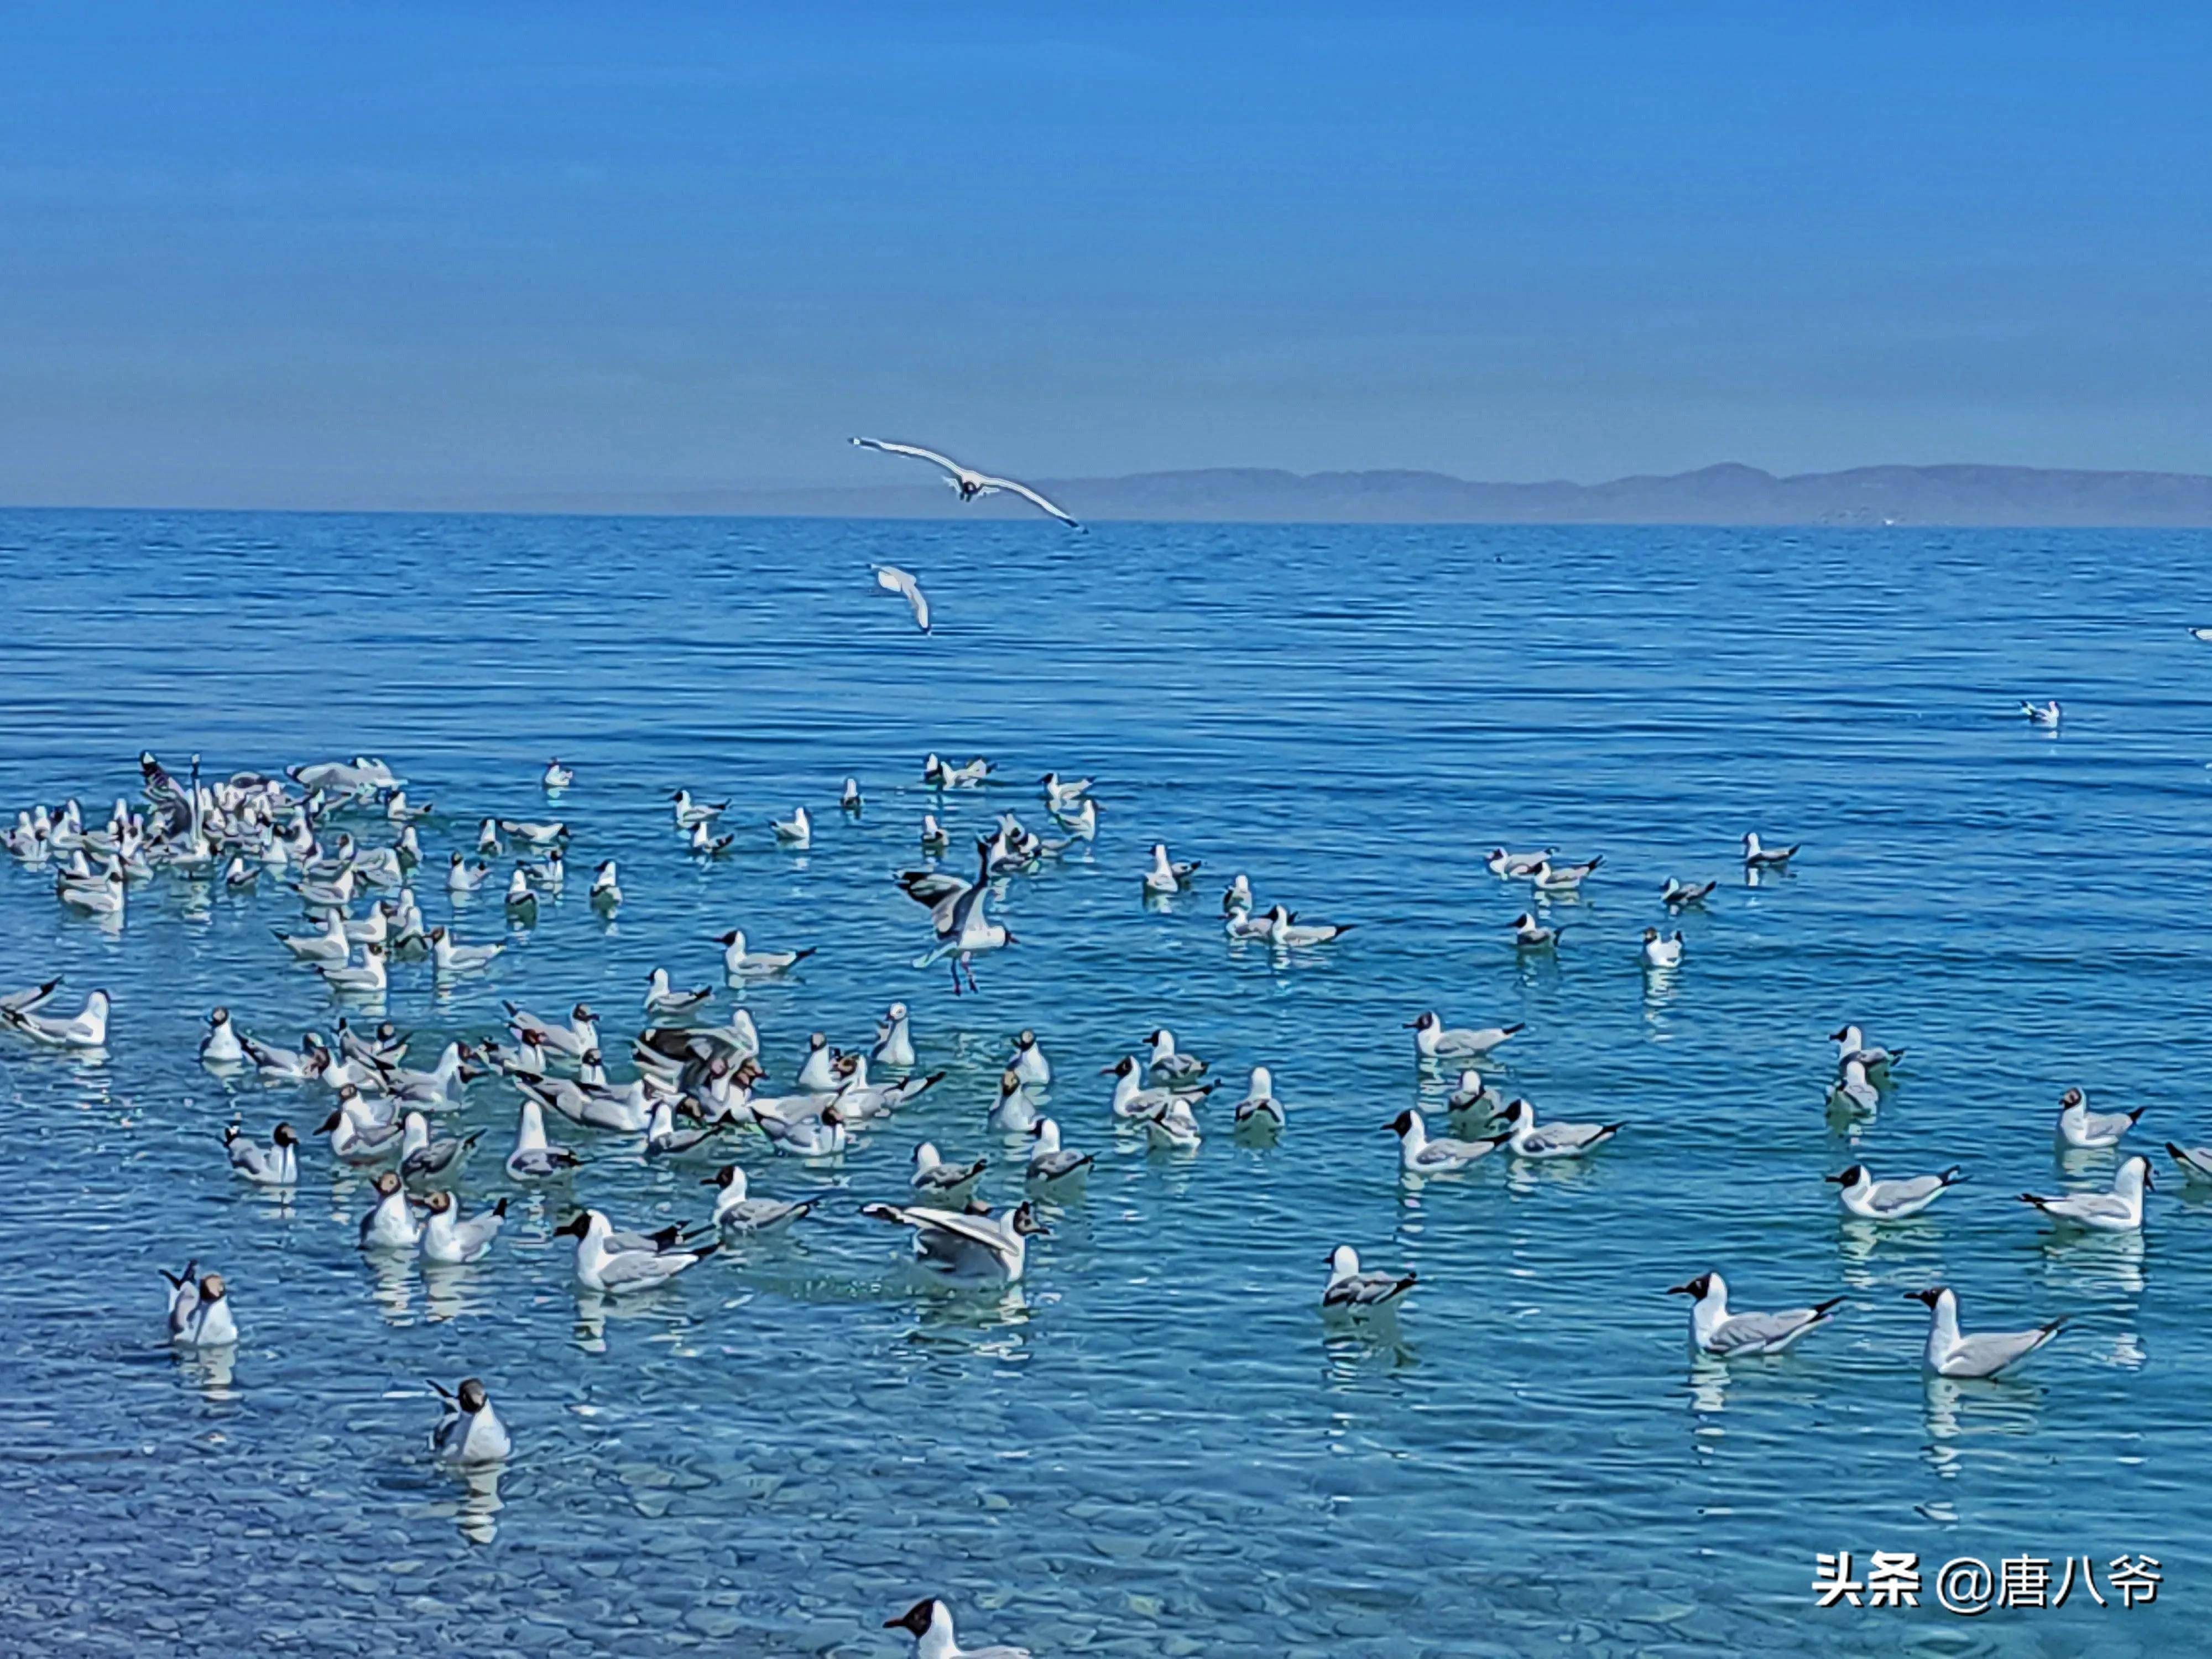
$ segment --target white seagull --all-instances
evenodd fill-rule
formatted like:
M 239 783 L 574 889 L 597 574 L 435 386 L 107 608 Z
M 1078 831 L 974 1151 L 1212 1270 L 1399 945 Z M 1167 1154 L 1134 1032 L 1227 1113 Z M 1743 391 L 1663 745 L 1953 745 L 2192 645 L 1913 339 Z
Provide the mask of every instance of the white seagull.
M 2124 1113 L 2095 1113 L 2089 1110 L 2082 1090 L 2069 1087 L 2061 1097 L 2062 1109 L 2057 1121 L 2057 1133 L 2066 1146 L 2080 1150 L 2102 1150 L 2116 1146 L 2141 1116 L 2145 1109 L 2139 1107 Z
M 1525 1028 L 1521 1022 L 1504 1027 L 1477 1029 L 1443 1027 L 1439 1014 L 1431 1010 L 1406 1026 L 1414 1031 L 1417 1058 L 1424 1061 L 1448 1059 L 1473 1058 L 1486 1055 Z
M 961 1648 L 956 1642 L 951 1611 L 943 1601 L 932 1598 L 918 1602 L 903 1615 L 884 1621 L 884 1628 L 904 1629 L 915 1638 L 915 1659 L 1030 1659 L 1030 1650 L 997 1644 L 983 1648 Z
M 1934 1374 L 1958 1380 L 1990 1377 L 2046 1344 L 2058 1331 L 2063 1321 L 2055 1319 L 2029 1331 L 1963 1335 L 1959 1328 L 1956 1295 L 1946 1286 L 1905 1293 L 1906 1299 L 1920 1301 L 1932 1310 L 1931 1326 L 1924 1352 L 1925 1369 Z
M 189 1262 L 180 1276 L 162 1273 L 171 1287 L 167 1303 L 167 1327 L 170 1341 L 177 1346 L 194 1349 L 233 1346 L 239 1340 L 222 1279 L 218 1273 L 197 1274 L 197 1262 Z
M 443 1403 L 443 1414 L 433 1434 L 433 1450 L 437 1461 L 449 1465 L 477 1467 L 505 1462 L 512 1452 L 511 1437 L 490 1405 L 484 1384 L 476 1377 L 463 1379 L 456 1391 L 450 1392 L 434 1381 L 429 1384 Z
M 1510 1139 L 1507 1133 L 1471 1141 L 1448 1138 L 1429 1139 L 1420 1113 L 1408 1109 L 1384 1126 L 1400 1136 L 1401 1168 L 1406 1173 L 1419 1175 L 1445 1175 L 1461 1171 Z
M 1838 1186 L 1841 1207 L 1854 1216 L 1874 1221 L 1900 1220 L 1922 1212 L 1951 1187 L 1965 1178 L 1960 1167 L 1954 1165 L 1936 1175 L 1877 1182 L 1864 1164 L 1855 1164 L 1837 1174 L 1825 1176 L 1824 1181 Z
M 2049 1198 L 2023 1192 L 2018 1197 L 2060 1223 L 2088 1231 L 2112 1233 L 2138 1231 L 2142 1225 L 2145 1190 L 2154 1187 L 2148 1158 L 2132 1154 L 2119 1164 L 2110 1192 L 2080 1194 Z
M 1005 491 L 1018 494 L 1046 513 L 1079 532 L 1084 527 L 1065 511 L 1031 488 L 1015 480 L 987 474 L 963 466 L 943 454 L 921 447 L 856 436 L 850 441 L 855 446 L 925 460 L 943 468 L 949 476 L 947 481 L 965 503 L 982 495 Z
M 904 599 L 920 630 L 926 634 L 931 631 L 930 606 L 914 574 L 896 566 L 884 564 L 871 564 L 878 588 L 898 594 Z
M 1702 1352 L 1721 1358 L 1780 1354 L 1814 1328 L 1829 1320 L 1845 1298 L 1838 1297 L 1811 1306 L 1775 1313 L 1729 1313 L 1726 1283 L 1719 1273 L 1708 1272 L 1684 1284 L 1669 1288 L 1668 1293 L 1689 1295 L 1696 1299 L 1692 1312 L 1692 1340 Z
M 1401 1275 L 1362 1270 L 1357 1252 L 1351 1245 L 1339 1245 L 1328 1257 L 1330 1273 L 1321 1299 L 1324 1310 L 1357 1315 L 1372 1313 L 1389 1307 L 1417 1283 L 1417 1276 L 1411 1273 Z
M 951 1275 L 994 1279 L 1011 1284 L 1020 1280 L 1024 1272 L 1027 1240 L 1031 1236 L 1048 1236 L 1049 1230 L 1036 1218 L 1030 1204 L 1025 1201 L 1006 1217 L 994 1218 L 927 1207 L 904 1207 L 879 1203 L 864 1205 L 861 1214 L 915 1230 L 914 1255 L 924 1265 Z
M 2054 699 L 2041 706 L 2028 701 L 2022 701 L 2020 706 L 2021 714 L 2036 726 L 2047 728 L 2056 728 L 2060 725 L 2062 718 L 2061 705 L 2057 700 Z

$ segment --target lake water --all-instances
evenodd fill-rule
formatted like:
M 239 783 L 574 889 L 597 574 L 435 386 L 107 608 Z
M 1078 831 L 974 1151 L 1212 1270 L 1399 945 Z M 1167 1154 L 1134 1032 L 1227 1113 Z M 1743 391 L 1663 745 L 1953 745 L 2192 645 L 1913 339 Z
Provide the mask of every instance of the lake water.
M 788 1083 L 811 1030 L 860 1048 L 885 1003 L 903 998 L 938 1089 L 823 1168 L 736 1143 L 758 1193 L 823 1201 L 785 1242 L 731 1249 L 644 1303 L 596 1317 L 571 1286 L 565 1194 L 506 1182 L 513 1090 L 480 1082 L 462 1121 L 488 1132 L 464 1194 L 517 1201 L 489 1259 L 456 1278 L 376 1267 L 353 1244 L 367 1189 L 313 1140 L 289 1205 L 232 1179 L 219 1130 L 319 1121 L 328 1097 L 210 1077 L 193 1054 L 210 1006 L 287 1044 L 337 1011 L 267 935 L 300 914 L 281 887 L 236 900 L 163 880 L 137 892 L 119 934 L 64 919 L 46 872 L 0 867 L 0 988 L 55 973 L 114 993 L 112 1045 L 96 1065 L 0 1043 L 4 1154 L 0 1648 L 27 1653 L 897 1654 L 882 1620 L 940 1591 L 969 1634 L 1062 1655 L 2167 1654 L 2201 1647 L 2212 1571 L 2212 1207 L 2182 1187 L 2160 1143 L 2209 1140 L 2212 648 L 2187 637 L 2212 544 L 2204 534 L 1096 526 L 300 516 L 14 513 L 0 515 L 0 805 L 137 794 L 139 749 L 218 771 L 374 752 L 440 806 L 422 837 L 434 866 L 486 815 L 544 816 L 537 774 L 552 754 L 575 765 L 570 884 L 489 975 L 434 998 L 422 969 L 398 972 L 387 1006 L 428 1058 L 448 1033 L 494 1034 L 504 997 L 549 1015 L 587 999 L 626 1036 L 651 966 L 720 983 L 716 932 L 820 950 L 798 975 L 747 992 L 776 1079 Z M 985 1196 L 1015 1202 L 1021 1154 L 984 1130 L 997 1066 L 1027 1024 L 1057 1066 L 1049 1109 L 1100 1164 L 1008 1294 L 918 1288 L 901 1234 L 855 1212 L 904 1194 L 915 1142 L 994 1159 Z M 1485 1164 L 1462 1181 L 1401 1184 L 1386 1119 L 1425 1103 L 1404 1023 L 1431 1006 L 1457 1024 L 1526 1020 L 1500 1079 L 1551 1117 L 1627 1121 L 1620 1141 L 1577 1169 Z M 1004 806 L 1044 828 L 1036 778 L 1090 773 L 1106 806 L 1091 854 L 1011 884 L 1002 908 L 1022 944 L 978 963 L 975 998 L 914 967 L 926 920 L 893 886 L 927 808 L 964 837 Z M 2013 1194 L 2107 1181 L 2111 1161 L 2055 1156 L 2055 1099 L 2078 1082 L 2104 1107 L 2139 1106 L 2160 1184 L 2139 1241 L 2063 1241 Z M 1194 1156 L 1154 1156 L 1113 1133 L 1100 1071 L 1164 1022 L 1228 1081 Z M 1693 1364 L 1674 1284 L 1713 1267 L 1751 1309 L 1848 1295 L 1842 1315 L 1779 1362 Z M 2112 1604 L 1959 1618 L 1934 1606 L 1938 1563 L 2090 1554 Z M 1925 1312 L 1901 1293 L 1941 1279 L 1960 1289 L 1970 1329 L 2071 1322 L 2009 1382 L 1942 1389 L 1919 1374 Z M 484 1376 L 519 1444 L 492 1504 L 428 1464 L 429 1377 Z M 1605 854 L 1555 958 L 1517 960 L 1507 925 L 1527 899 L 1480 860 L 1494 842 Z M 572 1192 L 629 1224 L 704 1218 L 701 1170 L 652 1168 L 618 1139 L 556 1125 L 589 1158 Z M 158 1272 L 195 1256 L 228 1277 L 245 1338 L 227 1376 L 167 1352 Z M 1825 1175 L 1858 1158 L 1899 1176 L 1961 1163 L 1972 1181 L 1879 1240 L 1843 1224 Z M 1917 1551 L 1930 1577 L 1919 1610 L 1812 1608 L 1817 1552 Z M 1317 1297 L 1334 1243 L 1421 1275 L 1395 1332 L 1324 1327 Z M 1217 896 L 1240 869 L 1261 894 L 1356 931 L 1288 963 L 1224 940 Z M 1878 1116 L 1847 1140 L 1822 1110 L 1836 1025 L 1911 1051 Z M 1665 876 L 1722 878 L 1670 982 L 1646 981 L 1636 949 Z M 682 784 L 733 802 L 734 855 L 702 868 L 669 828 L 666 795 Z M 1237 1144 L 1226 1106 L 1262 1062 L 1291 1109 L 1279 1146 Z M 917 781 L 925 750 L 994 757 L 1004 788 L 937 798 Z M 1146 848 L 1157 839 L 1206 867 L 1169 914 L 1139 902 Z M 920 571 L 938 610 L 931 638 L 868 583 L 872 559 Z M 1746 890 L 1735 849 L 1747 828 L 1806 846 L 1790 875 Z M 2158 1603 L 2124 1612 L 2104 1563 L 2124 1552 L 2163 1563 Z M 591 866 L 617 856 L 628 902 L 609 927 L 583 902 Z M 809 854 L 778 852 L 766 821 L 805 801 L 819 825 Z M 490 896 L 461 913 L 463 939 L 508 936 Z M 2012 714 L 2024 695 L 2063 700 L 2056 737 Z M 869 798 L 858 823 L 834 810 L 848 772 Z

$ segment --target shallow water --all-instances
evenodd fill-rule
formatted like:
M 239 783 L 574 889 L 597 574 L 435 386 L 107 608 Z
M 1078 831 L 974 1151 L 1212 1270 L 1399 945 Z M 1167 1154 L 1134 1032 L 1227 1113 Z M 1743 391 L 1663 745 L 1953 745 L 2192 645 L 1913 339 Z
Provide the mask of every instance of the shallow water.
M 491 972 L 441 999 L 410 968 L 387 1000 L 425 1060 L 447 1033 L 492 1034 L 505 996 L 548 1015 L 583 997 L 628 1032 L 651 966 L 719 982 L 715 932 L 821 949 L 797 975 L 746 993 L 780 1080 L 817 1028 L 851 1047 L 902 997 L 939 1087 L 829 1167 L 737 1144 L 759 1193 L 823 1200 L 787 1242 L 730 1250 L 653 1298 L 597 1316 L 571 1291 L 562 1194 L 505 1182 L 513 1091 L 480 1083 L 463 1121 L 486 1128 L 467 1206 L 517 1196 L 490 1259 L 454 1277 L 375 1268 L 352 1245 L 366 1188 L 313 1143 L 289 1206 L 230 1179 L 219 1129 L 319 1121 L 327 1098 L 210 1077 L 192 1054 L 209 1006 L 284 1042 L 337 1010 L 266 935 L 299 914 L 281 888 L 239 901 L 164 881 L 137 892 L 119 935 L 63 918 L 45 872 L 0 868 L 0 988 L 58 972 L 115 994 L 112 1044 L 97 1064 L 0 1045 L 9 1264 L 0 1494 L 13 1521 L 0 1644 L 39 1652 L 897 1653 L 882 1620 L 935 1589 L 969 1633 L 1057 1653 L 2171 1653 L 2199 1643 L 2212 1546 L 2204 1413 L 2212 1206 L 2180 1188 L 2160 1141 L 2207 1141 L 2203 902 L 2212 653 L 2180 627 L 2212 540 L 2200 534 L 1739 532 L 1037 526 L 8 513 L 0 520 L 11 635 L 0 653 L 0 805 L 136 794 L 138 750 L 228 769 L 380 752 L 441 808 L 422 836 L 434 866 L 487 814 L 542 816 L 544 758 L 575 764 L 570 884 Z M 1030 1024 L 1057 1066 L 1051 1111 L 1100 1164 L 1012 1292 L 950 1294 L 914 1283 L 900 1234 L 854 1212 L 903 1194 L 915 1141 L 994 1158 L 985 1195 L 1014 1202 L 1019 1160 L 982 1123 L 1009 1034 Z M 1003 909 L 1022 943 L 980 963 L 974 999 L 913 968 L 924 920 L 890 885 L 929 807 L 962 836 L 1003 805 L 1042 825 L 1036 777 L 1095 773 L 1106 809 L 1092 855 L 1012 884 Z M 1627 1120 L 1621 1140 L 1578 1169 L 1486 1164 L 1462 1180 L 1401 1185 L 1384 1120 L 1425 1103 L 1403 1022 L 1434 1006 L 1454 1024 L 1527 1020 L 1499 1077 L 1549 1116 Z M 1811 1608 L 1814 1553 L 1982 1557 L 2151 1554 L 2166 1577 L 2155 1607 L 1990 1613 Z M 2060 1164 L 2050 1127 L 2068 1083 L 2144 1115 L 2160 1184 L 2140 1243 L 2061 1241 L 2012 1194 L 2107 1180 L 2109 1159 Z M 1194 1156 L 1153 1156 L 1114 1135 L 1099 1071 L 1164 1021 L 1228 1083 Z M 1692 1365 L 1672 1285 L 1715 1267 L 1750 1308 L 1849 1294 L 1844 1316 L 1778 1363 Z M 1917 1370 L 1925 1315 L 1900 1293 L 1942 1278 L 1961 1290 L 1969 1328 L 2073 1322 L 2010 1382 L 1931 1389 Z M 1480 864 L 1493 842 L 1605 854 L 1556 958 L 1517 960 L 1505 925 L 1527 900 Z M 429 1467 L 428 1376 L 484 1376 L 520 1446 L 494 1497 Z M 615 1139 L 556 1128 L 589 1155 L 573 1193 L 629 1224 L 704 1217 L 701 1170 L 650 1168 Z M 245 1338 L 228 1376 L 173 1359 L 159 1341 L 162 1268 L 196 1256 L 229 1277 Z M 1972 1181 L 1879 1240 L 1842 1224 L 1823 1175 L 1857 1158 L 1896 1175 L 1964 1164 Z M 1912 1053 L 1875 1120 L 1841 1134 L 1821 1109 L 1832 1029 L 1848 1018 Z M 1330 1245 L 1421 1275 L 1395 1329 L 1336 1333 L 1316 1311 Z M 1351 936 L 1285 962 L 1224 941 L 1216 896 L 1231 872 Z M 1723 878 L 1671 981 L 1646 981 L 1635 947 L 1664 876 Z M 667 827 L 669 790 L 731 798 L 739 851 L 702 869 Z M 1292 1110 L 1279 1146 L 1239 1145 L 1225 1106 L 1262 1062 Z M 925 750 L 994 757 L 1005 788 L 936 798 L 915 781 Z M 1206 869 L 1169 914 L 1139 902 L 1146 848 L 1158 838 Z M 1749 826 L 1807 846 L 1793 874 L 1745 890 L 1734 847 Z M 872 558 L 918 569 L 939 611 L 928 639 L 866 579 Z M 591 865 L 615 855 L 628 902 L 607 927 L 583 902 Z M 819 826 L 811 853 L 778 852 L 765 822 L 805 800 Z M 2008 716 L 2022 694 L 2064 700 L 2055 738 Z M 490 896 L 461 911 L 464 939 L 508 934 Z M 857 823 L 833 807 L 848 771 L 869 794 Z

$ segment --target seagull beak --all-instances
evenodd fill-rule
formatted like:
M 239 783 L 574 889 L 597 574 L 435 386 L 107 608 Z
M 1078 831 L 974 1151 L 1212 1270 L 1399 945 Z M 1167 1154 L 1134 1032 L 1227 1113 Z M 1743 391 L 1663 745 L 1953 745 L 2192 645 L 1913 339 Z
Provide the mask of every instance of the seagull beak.
M 1692 1285 L 1686 1283 L 1668 1288 L 1666 1293 L 1670 1295 L 1678 1294 L 1697 1294 Z
M 1845 1174 L 1838 1173 L 1826 1176 L 1822 1178 L 1825 1182 L 1834 1184 L 1847 1184 L 1847 1177 Z

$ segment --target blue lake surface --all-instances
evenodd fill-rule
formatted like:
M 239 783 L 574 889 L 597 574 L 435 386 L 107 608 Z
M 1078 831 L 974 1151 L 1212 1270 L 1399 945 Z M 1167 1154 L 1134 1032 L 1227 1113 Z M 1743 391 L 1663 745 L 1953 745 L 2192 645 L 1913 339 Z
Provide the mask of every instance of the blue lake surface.
M 938 1088 L 823 1167 L 735 1142 L 758 1194 L 823 1202 L 785 1241 L 732 1249 L 647 1301 L 595 1316 L 573 1289 L 563 1193 L 506 1182 L 514 1091 L 482 1081 L 461 1121 L 486 1129 L 467 1203 L 516 1202 L 488 1261 L 429 1281 L 354 1248 L 367 1188 L 312 1138 L 289 1204 L 233 1180 L 219 1132 L 321 1121 L 328 1096 L 212 1077 L 194 1059 L 207 1008 L 288 1045 L 338 1010 L 268 935 L 301 914 L 279 886 L 240 900 L 165 878 L 135 892 L 119 933 L 64 917 L 46 872 L 0 866 L 0 989 L 57 973 L 114 994 L 112 1042 L 95 1064 L 3 1042 L 0 1499 L 10 1521 L 0 1649 L 74 1653 L 897 1654 L 883 1619 L 941 1592 L 968 1634 L 1061 1655 L 2146 1654 L 2198 1650 L 2212 1603 L 2212 1203 L 2184 1188 L 2160 1143 L 2212 1141 L 2212 956 L 2206 936 L 2212 651 L 2188 637 L 2212 544 L 2201 533 L 1163 526 L 435 517 L 0 514 L 0 806 L 137 795 L 140 749 L 216 772 L 378 753 L 441 809 L 422 836 L 434 866 L 487 815 L 545 817 L 544 760 L 575 765 L 568 888 L 520 934 L 489 894 L 459 913 L 463 939 L 514 939 L 492 972 L 434 996 L 425 969 L 398 969 L 387 1005 L 425 1063 L 448 1034 L 495 1034 L 503 997 L 548 1015 L 586 999 L 626 1037 L 651 967 L 719 984 L 718 932 L 821 952 L 789 979 L 746 991 L 775 1079 L 787 1085 L 812 1030 L 863 1048 L 884 1005 L 902 998 Z M 903 1199 L 915 1141 L 994 1160 L 984 1195 L 1017 1202 L 1022 1153 L 985 1131 L 996 1071 L 1024 1025 L 1055 1062 L 1049 1110 L 1100 1165 L 1006 1293 L 921 1288 L 865 1200 Z M 1047 830 L 1036 778 L 1093 774 L 1105 811 L 1091 854 L 1010 884 L 1002 907 L 1022 944 L 979 962 L 974 998 L 915 968 L 927 921 L 893 886 L 927 809 L 965 838 L 1003 808 Z M 1578 1168 L 1485 1164 L 1462 1180 L 1404 1184 L 1384 1121 L 1444 1091 L 1417 1072 L 1405 1022 L 1431 1006 L 1455 1025 L 1525 1021 L 1498 1076 L 1549 1118 L 1626 1120 L 1620 1140 Z M 1960 1557 L 2153 1555 L 2166 1580 L 2155 1607 L 2027 1611 L 1812 1609 L 1817 1552 Z M 2139 1240 L 2064 1240 L 2014 1195 L 2107 1182 L 2112 1160 L 2055 1153 L 2056 1097 L 2078 1083 L 2105 1109 L 2137 1106 L 2160 1185 Z M 1165 1023 L 1226 1080 L 1194 1155 L 1162 1157 L 1114 1133 L 1100 1071 Z M 1849 1297 L 1840 1317 L 1778 1362 L 1693 1364 L 1674 1284 L 1716 1267 L 1750 1309 Z M 1921 1376 L 1925 1312 L 1902 1293 L 1941 1280 L 1960 1290 L 1969 1329 L 2070 1322 L 2009 1381 L 1951 1388 Z M 519 1442 L 492 1504 L 428 1462 L 429 1377 L 484 1376 Z M 588 1157 L 571 1193 L 632 1225 L 705 1218 L 700 1170 L 651 1167 L 622 1139 L 556 1126 Z M 1605 854 L 1555 958 L 1516 959 L 1508 925 L 1528 896 L 1482 866 L 1493 843 Z M 161 1279 L 191 1256 L 228 1277 L 244 1338 L 228 1372 L 174 1359 L 161 1340 Z M 1844 1224 L 1824 1176 L 1857 1158 L 1898 1176 L 1963 1164 L 1972 1177 L 1921 1220 L 1875 1237 Z M 1316 1310 L 1328 1249 L 1420 1274 L 1395 1331 L 1335 1331 Z M 1243 870 L 1261 896 L 1356 931 L 1287 961 L 1224 939 L 1217 896 Z M 1844 1134 L 1822 1109 L 1838 1024 L 1911 1051 L 1878 1116 Z M 1722 878 L 1671 980 L 1646 980 L 1636 948 L 1665 877 Z M 702 867 L 669 826 L 668 793 L 732 799 L 736 854 Z M 1262 1063 L 1291 1110 L 1279 1145 L 1239 1145 L 1226 1107 Z M 923 752 L 993 757 L 1004 787 L 937 796 L 917 780 Z M 1791 874 L 1746 889 L 1735 848 L 1747 828 L 1806 847 Z M 1139 899 L 1154 840 L 1205 868 L 1168 914 Z M 925 638 L 866 570 L 884 559 L 921 573 L 939 623 Z M 584 902 L 590 867 L 617 857 L 628 901 L 611 926 Z M 819 826 L 809 853 L 779 852 L 766 825 L 804 801 Z M 2064 702 L 2055 737 L 2014 714 L 2026 695 Z M 868 793 L 858 823 L 834 809 L 848 772 Z

